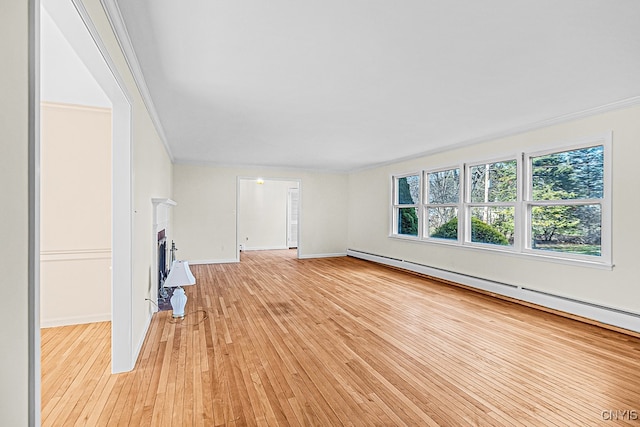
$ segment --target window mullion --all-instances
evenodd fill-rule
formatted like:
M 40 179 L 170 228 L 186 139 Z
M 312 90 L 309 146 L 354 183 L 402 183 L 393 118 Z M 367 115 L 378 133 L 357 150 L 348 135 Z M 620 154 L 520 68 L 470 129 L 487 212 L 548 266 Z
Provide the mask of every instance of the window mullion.
M 436 242 L 446 239 L 450 243 L 503 250 L 603 264 L 611 261 L 611 132 L 606 135 L 594 137 L 581 142 L 534 153 L 524 153 L 483 162 L 463 163 L 456 167 L 435 169 L 393 176 L 392 235 Z M 457 189 L 457 200 L 453 198 Z M 457 227 L 453 219 L 457 216 Z

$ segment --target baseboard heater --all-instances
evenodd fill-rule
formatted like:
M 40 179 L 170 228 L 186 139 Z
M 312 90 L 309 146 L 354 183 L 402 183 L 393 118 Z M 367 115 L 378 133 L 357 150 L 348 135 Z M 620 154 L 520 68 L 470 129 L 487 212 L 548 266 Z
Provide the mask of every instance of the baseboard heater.
M 352 257 L 366 260 L 406 270 L 444 280 L 461 284 L 473 288 L 526 302 L 600 323 L 628 330 L 640 334 L 640 315 L 630 312 L 552 294 L 532 289 L 471 276 L 414 262 L 352 249 L 347 249 L 347 255 Z

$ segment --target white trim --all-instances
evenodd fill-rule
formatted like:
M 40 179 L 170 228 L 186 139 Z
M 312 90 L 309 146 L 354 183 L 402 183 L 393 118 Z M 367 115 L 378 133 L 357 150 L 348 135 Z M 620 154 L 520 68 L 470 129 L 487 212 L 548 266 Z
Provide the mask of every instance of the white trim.
M 166 198 L 152 198 L 151 200 L 153 205 L 159 205 L 176 206 L 178 202 L 173 201 L 172 199 Z
M 288 171 L 294 173 L 316 173 L 318 174 L 327 173 L 339 175 L 347 175 L 351 173 L 349 170 L 325 168 L 312 168 L 298 167 L 287 165 L 274 165 L 252 164 L 236 163 L 238 164 L 210 161 L 183 159 L 176 159 L 173 164 L 182 165 L 222 168 L 238 170 L 241 169 L 262 170 L 267 171 L 274 170 L 279 172 L 284 171 Z
M 397 174 L 391 175 L 392 179 L 391 204 L 391 213 L 390 236 L 402 236 L 409 239 L 419 240 L 423 232 L 423 217 L 420 211 L 423 205 L 424 187 L 424 172 L 420 170 L 416 172 Z M 411 177 L 412 176 L 417 176 L 419 181 L 418 196 L 418 201 L 413 204 L 399 204 L 399 198 L 398 181 L 403 178 Z M 399 210 L 405 208 L 415 208 L 419 222 L 418 225 L 417 235 L 400 234 L 398 230 L 399 214 Z
M 142 71 L 130 38 L 119 7 L 115 0 L 100 0 L 107 17 L 133 77 L 138 90 L 149 113 L 151 119 L 172 163 L 175 159 L 168 143 L 165 132 L 149 91 Z
M 427 195 L 427 174 L 452 168 L 422 169 L 420 175 L 421 192 L 419 205 L 400 205 L 396 203 L 398 178 L 417 175 L 413 172 L 409 173 L 391 174 L 390 232 L 387 237 L 407 241 L 439 245 L 448 245 L 461 248 L 468 248 L 548 261 L 569 265 L 577 265 L 610 270 L 614 267 L 612 255 L 612 215 L 611 211 L 612 171 L 612 130 L 556 143 L 538 144 L 525 152 L 516 155 L 506 154 L 484 161 L 476 159 L 472 162 L 461 164 L 460 183 L 463 189 L 458 214 L 458 230 L 463 230 L 463 235 L 459 234 L 457 240 L 437 239 L 428 236 L 428 221 L 426 209 L 430 206 L 423 201 Z M 567 151 L 600 145 L 604 147 L 604 197 L 600 199 L 580 199 L 550 202 L 527 200 L 531 196 L 530 167 L 530 159 L 537 156 Z M 529 247 L 530 237 L 529 210 L 531 205 L 572 205 L 584 205 L 589 203 L 602 205 L 602 239 L 600 256 L 592 256 L 554 251 L 546 251 Z M 518 173 L 517 178 L 516 201 L 508 202 L 471 202 L 471 177 L 470 169 L 475 166 L 491 164 L 516 160 Z M 470 213 L 473 207 L 513 207 L 515 232 L 513 245 L 498 245 L 471 241 Z M 403 235 L 396 233 L 398 219 L 397 214 L 399 207 L 413 207 L 418 206 L 419 232 L 417 236 Z
M 237 263 L 241 262 L 239 258 L 235 259 L 221 259 L 199 260 L 188 260 L 189 265 L 197 265 L 218 264 Z
M 49 319 L 42 322 L 41 328 L 47 328 L 64 326 L 82 324 L 111 321 L 111 313 L 103 313 L 101 314 L 94 314 L 87 316 L 76 316 L 57 318 Z
M 421 214 L 420 221 L 422 224 L 422 233 L 419 239 L 426 241 L 447 242 L 450 244 L 462 244 L 462 237 L 459 232 L 456 239 L 443 239 L 429 236 L 429 220 L 428 211 L 432 208 L 454 208 L 457 210 L 458 230 L 464 229 L 460 226 L 465 222 L 464 196 L 463 192 L 466 172 L 464 163 L 458 163 L 457 166 L 447 166 L 430 169 L 424 169 L 422 172 L 422 179 L 423 185 L 421 198 L 422 202 L 420 209 Z M 429 203 L 429 175 L 444 172 L 458 170 L 458 203 Z
M 500 251 L 509 252 L 522 252 L 521 244 L 522 240 L 519 232 L 518 234 L 519 224 L 523 221 L 521 215 L 522 196 L 521 189 L 524 178 L 521 173 L 522 167 L 522 153 L 513 153 L 490 159 L 485 161 L 477 160 L 471 163 L 464 163 L 464 171 L 463 192 L 464 192 L 462 205 L 463 213 L 463 222 L 459 222 L 459 228 L 461 225 L 464 232 L 464 236 L 460 236 L 462 245 L 480 248 L 493 248 L 497 246 Z M 516 161 L 516 198 L 514 201 L 482 202 L 471 202 L 472 183 L 473 175 L 471 172 L 471 168 L 479 166 L 486 166 L 493 165 L 497 163 L 507 163 Z M 514 212 L 514 240 L 513 244 L 507 245 L 495 245 L 490 243 L 476 242 L 472 242 L 472 222 L 473 216 L 471 213 L 473 208 L 483 208 L 481 207 L 494 208 L 512 207 Z
M 111 259 L 112 255 L 111 248 L 99 249 L 60 250 L 42 251 L 41 250 L 40 255 L 41 262 L 66 261 L 98 260 L 101 259 Z
M 250 181 L 260 179 L 264 181 L 277 181 L 296 182 L 297 184 L 299 198 L 298 201 L 298 244 L 296 249 L 298 259 L 300 256 L 302 245 L 302 235 L 301 235 L 303 219 L 303 192 L 302 187 L 303 185 L 302 178 L 286 178 L 262 176 L 250 176 L 238 175 L 236 178 L 236 192 L 235 215 L 236 254 L 237 262 L 240 262 L 240 252 L 248 250 L 288 249 L 288 246 L 277 248 L 256 248 L 248 249 L 245 245 L 240 243 L 240 189 L 241 191 L 240 184 L 242 180 L 248 180 Z M 210 262 L 201 262 L 205 264 Z
M 282 246 L 275 246 L 255 247 L 250 247 L 245 245 L 243 251 L 255 251 L 276 250 L 287 250 L 290 248 L 286 245 Z
M 49 0 L 47 10 L 88 69 L 112 103 L 112 226 L 112 323 L 111 346 L 112 358 L 111 365 L 112 373 L 129 371 L 134 367 L 133 352 L 133 303 L 132 298 L 133 276 L 133 241 L 132 138 L 132 99 L 118 70 L 81 0 Z M 66 6 L 67 1 L 71 4 L 80 18 L 83 28 L 72 23 L 76 20 Z
M 595 135 L 557 142 L 549 149 L 550 144 L 546 144 L 544 148 L 531 152 L 523 153 L 523 184 L 527 184 L 522 190 L 523 196 L 521 205 L 523 217 L 522 225 L 523 229 L 521 251 L 527 254 L 537 255 L 547 252 L 543 250 L 531 247 L 531 216 L 530 212 L 533 206 L 539 206 L 590 205 L 597 204 L 601 206 L 601 255 L 594 262 L 608 266 L 613 266 L 612 247 L 613 243 L 612 210 L 612 145 L 613 131 L 608 131 Z M 532 159 L 536 157 L 593 147 L 602 146 L 604 159 L 603 182 L 603 197 L 599 199 L 572 199 L 547 201 L 533 199 L 533 189 L 531 177 L 532 173 Z M 591 262 L 591 257 L 584 255 L 549 251 L 555 256 L 580 261 Z
M 29 0 L 28 5 L 28 100 L 28 199 L 28 230 L 27 315 L 27 339 L 28 351 L 27 374 L 28 378 L 27 391 L 27 422 L 30 427 L 41 426 L 41 354 L 40 313 L 41 309 L 40 302 L 40 225 L 41 160 L 40 153 L 41 149 L 40 140 L 40 55 L 40 22 L 41 6 L 39 0 Z
M 527 302 L 600 322 L 604 324 L 610 325 L 636 332 L 640 332 L 640 313 L 631 312 L 590 302 L 582 301 L 558 295 L 554 295 L 519 286 L 483 279 L 408 261 L 349 249 L 346 255 L 370 261 L 458 283 L 485 291 Z
M 563 253 L 557 252 L 550 252 L 537 251 L 536 253 L 528 252 L 519 252 L 505 249 L 506 247 L 500 245 L 482 244 L 466 245 L 458 244 L 457 241 L 442 239 L 426 239 L 420 240 L 403 236 L 393 235 L 387 237 L 417 244 L 437 245 L 440 246 L 445 245 L 449 247 L 464 250 L 480 251 L 497 253 L 502 255 L 532 260 L 539 260 L 559 264 L 593 268 L 605 270 L 612 270 L 616 264 L 566 258 L 559 258 L 558 255 Z
M 542 129 L 552 126 L 608 112 L 632 107 L 640 105 L 640 96 L 634 96 L 582 111 L 566 114 L 519 126 L 500 132 L 498 132 L 447 145 L 418 153 L 350 170 L 349 173 L 355 173 L 378 168 L 433 155 L 471 146 Z
M 76 9 L 93 40 L 97 48 L 123 94 L 129 104 L 132 104 L 132 98 L 122 77 L 118 71 L 118 69 L 108 52 L 108 50 L 100 35 L 83 3 L 79 0 L 70 0 Z M 105 93 L 109 96 L 109 92 Z
M 345 252 L 341 252 L 339 253 L 333 253 L 313 254 L 309 254 L 301 255 L 300 254 L 299 259 L 304 259 L 325 258 L 344 257 L 348 255 L 349 254 Z

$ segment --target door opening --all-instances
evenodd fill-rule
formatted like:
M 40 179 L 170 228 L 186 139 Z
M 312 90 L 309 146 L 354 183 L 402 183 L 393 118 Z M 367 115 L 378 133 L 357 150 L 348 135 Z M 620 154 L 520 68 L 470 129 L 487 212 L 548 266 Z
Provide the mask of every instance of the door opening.
M 245 177 L 238 177 L 237 184 L 237 207 L 236 211 L 237 221 L 236 237 L 237 247 L 237 260 L 240 261 L 240 251 L 269 250 L 281 250 L 296 249 L 296 257 L 300 257 L 300 203 L 301 181 L 297 179 Z

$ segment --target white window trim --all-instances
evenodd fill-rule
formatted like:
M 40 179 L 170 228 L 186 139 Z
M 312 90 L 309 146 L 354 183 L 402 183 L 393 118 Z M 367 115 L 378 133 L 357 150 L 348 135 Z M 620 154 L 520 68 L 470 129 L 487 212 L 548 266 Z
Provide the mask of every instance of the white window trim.
M 397 174 L 392 175 L 391 210 L 391 220 L 392 218 L 390 233 L 390 237 L 394 237 L 411 240 L 419 240 L 422 232 L 422 222 L 420 212 L 422 202 L 423 180 L 422 172 L 418 171 L 409 173 Z M 398 197 L 397 184 L 399 179 L 408 177 L 411 176 L 419 176 L 420 182 L 418 197 L 418 202 L 415 204 L 399 204 Z M 417 236 L 398 233 L 398 214 L 400 208 L 410 208 L 414 207 L 418 213 L 418 232 Z
M 457 210 L 458 226 L 458 230 L 462 230 L 461 225 L 464 220 L 464 186 L 465 168 L 463 164 L 454 165 L 423 170 L 422 181 L 423 185 L 422 192 L 422 200 L 425 201 L 421 204 L 421 208 L 422 217 L 420 222 L 423 224 L 422 240 L 458 245 L 462 243 L 463 239 L 462 233 L 458 232 L 457 240 L 432 237 L 428 236 L 428 216 L 426 213 L 429 207 L 455 207 Z M 459 186 L 458 203 L 445 203 L 441 204 L 433 203 L 428 203 L 428 182 L 427 178 L 429 174 L 451 170 L 458 169 L 459 173 Z
M 522 205 L 525 217 L 521 224 L 524 228 L 522 233 L 523 241 L 522 253 L 532 254 L 540 256 L 564 258 L 568 260 L 582 261 L 612 267 L 612 193 L 612 169 L 611 165 L 612 137 L 611 131 L 563 144 L 558 144 L 552 148 L 524 154 L 523 166 L 524 178 L 527 183 L 524 193 Z M 576 199 L 545 201 L 533 201 L 533 182 L 528 178 L 532 175 L 531 164 L 531 159 L 540 156 L 598 146 L 603 146 L 604 163 L 603 180 L 603 199 Z M 554 252 L 531 248 L 531 210 L 532 206 L 583 205 L 590 204 L 599 204 L 601 208 L 601 255 L 597 258 L 587 255 Z
M 521 173 L 522 169 L 522 154 L 510 154 L 483 161 L 476 161 L 465 164 L 464 201 L 464 215 L 465 219 L 464 228 L 464 237 L 463 244 L 470 247 L 497 250 L 501 252 L 520 252 L 522 239 L 519 224 L 521 223 L 522 179 Z M 511 202 L 471 202 L 471 177 L 470 169 L 475 166 L 504 162 L 508 162 L 516 160 L 516 200 Z M 485 207 L 483 206 L 496 207 L 514 207 L 514 241 L 513 245 L 505 246 L 471 241 L 471 226 L 466 221 L 471 218 L 471 209 L 474 207 Z
M 526 259 L 538 259 L 566 265 L 576 265 L 609 270 L 613 268 L 612 243 L 612 132 L 610 131 L 575 140 L 548 144 L 531 152 L 494 157 L 490 159 L 441 167 L 424 169 L 417 172 L 392 174 L 391 203 L 391 228 L 388 237 L 401 240 L 431 245 L 456 247 L 476 251 L 488 251 Z M 557 201 L 532 201 L 531 162 L 532 157 L 597 146 L 602 144 L 604 152 L 604 195 L 602 199 L 577 199 Z M 602 213 L 601 234 L 601 253 L 600 257 L 534 249 L 530 248 L 531 234 L 530 207 L 546 204 L 575 204 L 579 205 L 600 204 Z M 474 166 L 512 160 L 517 161 L 517 201 L 510 202 L 470 203 L 470 194 L 469 169 Z M 471 228 L 466 226 L 466 220 L 470 215 L 470 209 L 475 206 L 515 206 L 515 233 L 513 246 L 505 246 L 471 242 Z M 427 174 L 459 168 L 461 192 L 458 204 L 448 204 L 436 205 L 427 203 Z M 458 240 L 440 239 L 427 236 L 428 228 L 426 210 L 431 206 L 454 207 L 458 208 L 458 231 Z M 399 205 L 396 201 L 397 179 L 415 175 L 420 176 L 420 188 L 418 204 L 413 205 Z M 399 207 L 417 207 L 419 225 L 418 236 L 397 234 L 397 213 Z

